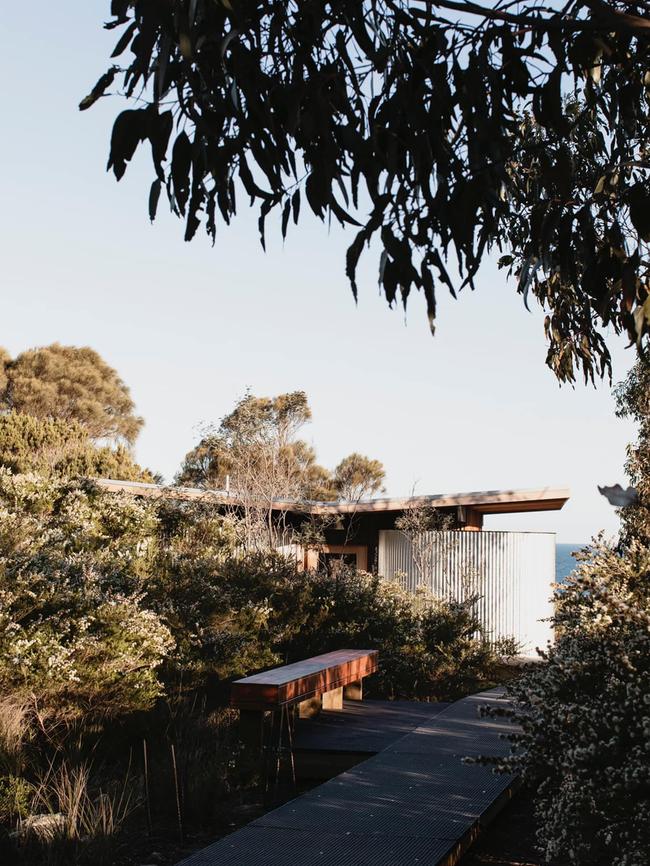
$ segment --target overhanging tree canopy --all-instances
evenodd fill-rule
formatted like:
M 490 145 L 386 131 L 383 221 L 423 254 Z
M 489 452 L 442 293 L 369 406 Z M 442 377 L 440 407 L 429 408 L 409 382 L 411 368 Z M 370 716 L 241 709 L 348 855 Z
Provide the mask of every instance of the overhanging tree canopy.
M 421 289 L 433 328 L 437 288 L 471 287 L 485 254 L 498 250 L 501 264 L 518 274 L 518 290 L 525 299 L 532 293 L 547 311 L 548 363 L 561 381 L 573 381 L 580 367 L 586 380 L 611 373 L 606 331 L 625 332 L 640 349 L 650 336 L 650 205 L 648 145 L 650 112 L 650 3 L 594 0 L 497 2 L 402 0 L 112 0 L 110 28 L 123 28 L 112 58 L 130 57 L 111 66 L 79 107 L 88 108 L 118 80 L 132 106 L 118 115 L 114 124 L 108 166 L 120 180 L 139 143 L 150 141 L 155 176 L 148 205 L 153 220 L 163 187 L 174 212 L 185 220 L 185 238 L 191 241 L 200 225 L 214 238 L 218 219 L 230 223 L 242 188 L 258 208 L 262 243 L 266 216 L 277 209 L 284 237 L 291 221 L 299 222 L 303 198 L 318 217 L 356 226 L 347 256 L 346 269 L 356 295 L 356 265 L 366 244 L 379 243 L 379 281 L 390 304 Z

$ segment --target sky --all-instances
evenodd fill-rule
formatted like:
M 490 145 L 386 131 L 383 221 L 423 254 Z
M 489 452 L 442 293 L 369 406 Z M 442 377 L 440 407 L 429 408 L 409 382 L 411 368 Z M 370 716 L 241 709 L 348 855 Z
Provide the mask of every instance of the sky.
M 401 307 L 390 310 L 377 288 L 377 263 L 372 254 L 361 261 L 359 302 L 355 306 L 343 267 L 351 234 L 308 218 L 281 243 L 279 220 L 267 219 L 267 254 L 259 244 L 255 215 L 240 201 L 240 214 L 230 228 L 220 227 L 214 247 L 200 233 L 190 245 L 183 242 L 183 227 L 163 206 L 153 227 L 147 217 L 147 198 L 152 175 L 148 153 L 137 155 L 120 184 L 105 171 L 112 120 L 126 106 L 116 97 L 104 99 L 90 111 L 80 113 L 76 105 L 105 70 L 116 36 L 103 30 L 110 3 L 75 0 L 57 4 L 37 0 L 26 13 L 24 4 L 9 4 L 3 11 L 0 33 L 0 79 L 5 83 L 3 102 L 5 132 L 0 138 L 0 223 L 2 312 L 0 343 L 12 353 L 53 342 L 94 347 L 123 377 L 146 424 L 136 446 L 137 460 L 172 480 L 185 453 L 198 441 L 202 424 L 218 421 L 246 391 L 268 396 L 301 388 L 308 394 L 314 418 L 304 435 L 316 448 L 320 462 L 332 469 L 343 456 L 356 450 L 382 461 L 387 471 L 386 494 L 399 495 L 555 486 L 571 487 L 572 497 L 561 512 L 490 517 L 485 528 L 557 532 L 558 542 L 585 543 L 600 529 L 613 536 L 619 524 L 595 485 L 622 482 L 625 447 L 635 434 L 632 425 L 615 418 L 610 387 L 560 386 L 546 365 L 542 309 L 526 310 L 512 283 L 489 261 L 481 272 L 475 293 L 465 290 L 457 302 L 441 294 L 436 337 L 430 335 L 422 298 L 414 294 L 405 315 Z M 634 357 L 613 335 L 615 381 L 623 378 Z

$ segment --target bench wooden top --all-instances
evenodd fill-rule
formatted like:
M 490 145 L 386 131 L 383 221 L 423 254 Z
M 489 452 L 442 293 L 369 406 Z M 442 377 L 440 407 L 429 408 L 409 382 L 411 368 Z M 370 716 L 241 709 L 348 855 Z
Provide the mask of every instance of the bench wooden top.
M 245 709 L 271 709 L 285 705 L 299 702 L 349 684 L 373 673 L 378 669 L 378 652 L 374 650 L 339 650 L 266 671 L 235 681 L 231 689 L 231 705 Z

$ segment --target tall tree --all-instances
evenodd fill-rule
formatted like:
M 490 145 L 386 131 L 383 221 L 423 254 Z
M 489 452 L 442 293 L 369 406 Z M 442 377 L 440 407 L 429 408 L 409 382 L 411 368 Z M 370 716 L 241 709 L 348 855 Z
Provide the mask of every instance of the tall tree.
M 88 347 L 63 346 L 55 343 L 49 346 L 27 350 L 11 360 L 3 349 L 4 365 L 4 387 L 0 392 L 0 406 L 5 409 L 25 413 L 40 419 L 54 418 L 81 423 L 92 439 L 108 439 L 133 444 L 144 422 L 134 414 L 134 406 L 129 390 L 116 371 L 105 362 L 97 352 Z
M 319 464 L 313 447 L 299 437 L 300 430 L 312 417 L 305 392 L 297 391 L 270 398 L 247 394 L 216 428 L 207 430 L 199 444 L 186 455 L 176 479 L 178 484 L 223 490 L 228 487 L 233 500 L 233 508 L 237 515 L 242 516 L 243 543 L 247 546 L 277 542 L 278 527 L 282 527 L 281 502 L 332 501 L 343 499 L 358 501 L 381 490 L 385 472 L 379 461 L 354 453 L 342 460 L 333 473 Z
M 637 494 L 637 501 L 620 509 L 622 525 L 621 540 L 626 547 L 634 538 L 650 549 L 650 359 L 640 358 L 632 368 L 624 381 L 618 385 L 615 391 L 617 402 L 617 415 L 622 418 L 629 418 L 635 421 L 638 426 L 637 440 L 629 445 L 627 451 L 626 472 Z
M 224 489 L 229 482 L 235 491 L 241 487 L 249 488 L 254 479 L 243 476 L 257 472 L 264 473 L 264 484 L 271 484 L 277 497 L 298 498 L 304 493 L 305 473 L 315 462 L 314 452 L 306 443 L 296 438 L 299 430 L 312 418 L 305 393 L 297 391 L 270 398 L 247 395 L 238 402 L 233 411 L 224 417 L 217 428 L 209 428 L 197 446 L 187 454 L 176 480 L 181 484 Z
M 268 398 L 247 394 L 238 402 L 233 411 L 224 417 L 217 428 L 207 430 L 200 443 L 187 454 L 176 480 L 182 484 L 222 489 L 229 487 L 237 513 L 241 516 L 242 542 L 247 547 L 277 543 L 278 525 L 277 501 L 310 499 L 314 487 L 322 488 L 327 472 L 317 465 L 313 449 L 298 437 L 298 433 L 311 417 L 306 394 L 300 390 Z
M 229 458 L 226 444 L 220 436 L 213 432 L 208 432 L 201 438 L 200 442 L 185 455 L 180 469 L 175 478 L 176 483 L 183 486 L 212 489 L 225 489 L 232 470 L 232 462 Z
M 385 471 L 381 462 L 355 452 L 342 460 L 335 469 L 333 482 L 338 494 L 339 498 L 351 501 L 359 501 L 367 498 L 376 493 L 383 491 L 383 484 L 385 477 Z
M 108 166 L 120 180 L 139 144 L 149 140 L 155 174 L 148 201 L 152 220 L 163 189 L 173 212 L 185 221 L 185 240 L 191 240 L 201 224 L 213 239 L 218 221 L 231 222 L 241 190 L 259 209 L 262 244 L 267 215 L 277 209 L 283 233 L 304 214 L 303 199 L 316 216 L 356 227 L 345 268 L 356 296 L 356 265 L 365 246 L 373 242 L 379 253 L 379 280 L 390 305 L 420 289 L 433 328 L 437 288 L 473 287 L 482 259 L 493 250 L 502 254 L 501 264 L 518 275 L 517 289 L 526 301 L 533 294 L 547 312 L 544 325 L 550 343 L 547 362 L 561 381 L 573 380 L 581 367 L 586 379 L 612 374 L 606 332 L 626 332 L 639 347 L 650 336 L 650 200 L 647 151 L 650 116 L 650 4 L 620 0 L 573 0 L 558 2 L 494 0 L 489 5 L 468 0 L 308 0 L 170 0 L 166 3 L 112 0 L 109 27 L 122 29 L 110 67 L 79 105 L 84 110 L 108 92 L 118 76 L 129 107 L 117 116 L 112 133 Z

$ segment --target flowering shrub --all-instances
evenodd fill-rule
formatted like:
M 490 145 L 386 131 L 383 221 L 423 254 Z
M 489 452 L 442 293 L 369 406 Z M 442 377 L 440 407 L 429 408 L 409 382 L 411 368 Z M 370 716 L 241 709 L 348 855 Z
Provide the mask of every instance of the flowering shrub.
M 41 728 L 49 721 L 71 720 L 80 716 L 95 717 L 113 716 L 150 706 L 162 689 L 156 671 L 174 644 L 169 629 L 143 601 L 142 583 L 147 531 L 152 519 L 151 508 L 135 503 L 94 497 L 92 491 L 58 482 L 12 476 L 7 470 L 0 470 L 0 690 L 19 699 L 28 697 Z
M 646 545 L 633 541 L 624 553 L 599 542 L 583 553 L 577 569 L 556 592 L 556 645 L 547 652 L 547 664 L 538 666 L 510 688 L 522 711 L 516 716 L 523 729 L 513 762 L 537 788 L 536 801 L 539 824 L 539 841 L 548 859 L 597 866 L 646 866 L 650 852 L 650 552 Z

